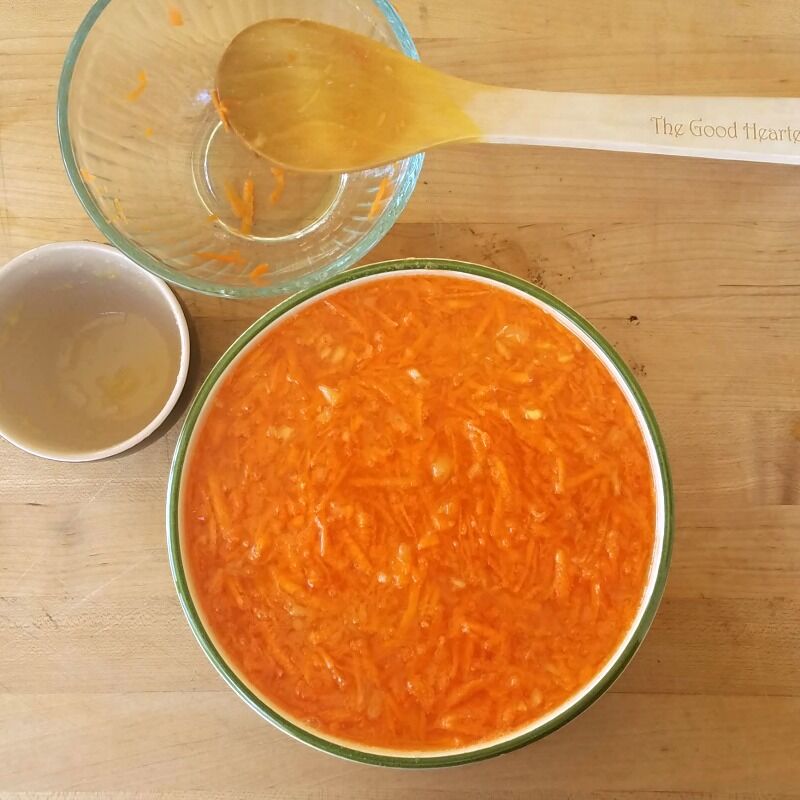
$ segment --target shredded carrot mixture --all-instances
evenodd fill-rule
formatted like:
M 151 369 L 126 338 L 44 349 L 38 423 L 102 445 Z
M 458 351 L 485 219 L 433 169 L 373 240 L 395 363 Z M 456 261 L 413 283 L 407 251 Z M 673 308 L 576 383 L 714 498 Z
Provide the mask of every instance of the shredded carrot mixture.
M 369 212 L 367 218 L 371 220 L 377 216 L 382 207 L 389 190 L 389 181 L 388 177 L 384 177 L 381 182 L 377 191 Z
M 136 87 L 128 93 L 127 98 L 128 102 L 135 102 L 142 96 L 148 85 L 148 78 L 146 70 L 140 70 L 137 76 L 137 80 L 138 82 Z
M 261 278 L 268 272 L 270 268 L 267 263 L 258 264 L 250 273 L 249 277 L 252 282 L 258 285 L 261 283 Z
M 224 263 L 243 265 L 247 263 L 238 250 L 230 250 L 232 251 L 222 252 L 203 251 L 193 254 L 201 260 L 218 261 Z
M 254 220 L 255 208 L 255 195 L 254 182 L 252 177 L 248 177 L 244 183 L 242 197 L 243 211 L 243 215 L 241 219 L 241 226 L 240 230 L 243 235 L 248 235 L 252 232 Z
M 228 109 L 222 102 L 216 89 L 214 89 L 211 95 L 213 105 L 223 124 L 226 131 L 230 132 L 231 128 L 228 116 Z
M 275 206 L 280 200 L 285 190 L 285 171 L 279 167 L 271 167 L 271 172 L 275 180 L 275 187 L 270 196 L 270 203 Z
M 170 26 L 179 27 L 184 25 L 184 20 L 182 12 L 176 7 L 170 7 L 168 14 Z
M 185 557 L 197 600 L 219 645 L 242 675 L 271 702 L 315 729 L 361 744 L 409 750 L 464 746 L 519 729 L 561 704 L 596 675 L 624 637 L 640 605 L 653 552 L 655 507 L 652 475 L 641 431 L 619 387 L 593 353 L 549 315 L 508 291 L 454 276 L 393 275 L 371 283 L 353 284 L 286 317 L 237 362 L 210 405 L 187 465 L 182 506 Z

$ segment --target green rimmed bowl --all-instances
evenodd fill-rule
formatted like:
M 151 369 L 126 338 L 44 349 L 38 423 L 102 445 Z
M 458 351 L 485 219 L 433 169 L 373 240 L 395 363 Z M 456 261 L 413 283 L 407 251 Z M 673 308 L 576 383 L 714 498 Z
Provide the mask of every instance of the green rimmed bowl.
M 387 0 L 96 0 L 78 29 L 66 55 L 58 91 L 57 120 L 60 147 L 68 177 L 82 205 L 101 233 L 137 264 L 169 282 L 202 293 L 238 298 L 285 295 L 313 285 L 355 264 L 383 238 L 407 204 L 415 188 L 424 158 L 421 153 L 391 165 L 342 175 L 287 174 L 282 198 L 270 200 L 277 184 L 270 165 L 224 129 L 212 99 L 218 61 L 232 39 L 245 28 L 266 18 L 295 17 L 317 20 L 364 34 L 417 59 L 417 50 L 404 23 Z M 255 220 L 251 231 L 245 234 L 228 197 L 230 187 L 240 193 L 248 176 L 255 185 Z M 389 185 L 388 198 L 373 211 L 373 204 L 385 181 Z
M 482 266 L 457 261 L 411 259 L 379 263 L 353 270 L 285 300 L 252 325 L 225 353 L 203 384 L 190 409 L 178 442 L 169 479 L 167 510 L 168 549 L 172 573 L 184 613 L 197 640 L 223 679 L 253 710 L 285 732 L 308 745 L 340 757 L 380 766 L 422 768 L 460 765 L 504 754 L 543 737 L 576 717 L 604 693 L 623 670 L 640 645 L 654 617 L 666 583 L 673 538 L 673 505 L 671 479 L 664 445 L 653 412 L 631 372 L 611 346 L 585 319 L 552 295 L 519 278 Z M 584 343 L 605 366 L 626 399 L 640 427 L 651 465 L 656 508 L 654 549 L 647 584 L 637 615 L 616 651 L 592 680 L 564 703 L 527 726 L 512 733 L 464 748 L 415 752 L 372 748 L 337 739 L 310 727 L 275 706 L 247 684 L 247 680 L 230 665 L 209 630 L 193 597 L 192 584 L 182 558 L 181 493 L 187 460 L 191 455 L 195 436 L 222 380 L 243 355 L 257 345 L 273 326 L 295 310 L 354 283 L 390 280 L 395 275 L 430 271 L 450 273 L 511 292 L 548 313 Z

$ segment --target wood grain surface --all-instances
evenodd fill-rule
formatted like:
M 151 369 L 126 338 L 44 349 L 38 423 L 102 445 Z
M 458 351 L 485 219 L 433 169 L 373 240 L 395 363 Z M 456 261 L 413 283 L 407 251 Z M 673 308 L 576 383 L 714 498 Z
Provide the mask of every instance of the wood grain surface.
M 772 800 L 800 795 L 800 168 L 618 154 L 462 146 L 430 154 L 408 211 L 369 260 L 403 256 L 446 256 L 485 263 L 528 277 L 566 300 L 596 324 L 632 366 L 654 406 L 666 439 L 674 473 L 677 507 L 676 546 L 666 596 L 647 641 L 621 680 L 583 716 L 547 739 L 501 759 L 444 772 L 412 773 L 352 765 L 312 751 L 262 722 L 224 686 L 195 643 L 181 613 L 167 566 L 163 520 L 166 477 L 183 410 L 200 380 L 230 341 L 267 307 L 266 303 L 225 301 L 182 294 L 192 321 L 195 350 L 190 385 L 178 412 L 145 446 L 122 458 L 90 465 L 59 465 L 31 458 L 0 442 L 0 798 L 43 800 L 267 798 L 298 800 L 489 798 L 666 800 L 727 797 Z M 800 95 L 800 11 L 795 0 L 460 0 L 403 0 L 397 4 L 427 62 L 468 78 L 547 90 Z M 55 90 L 63 54 L 90 0 L 0 0 L 0 263 L 31 247 L 55 240 L 100 238 L 72 193 L 61 165 L 54 122 Z

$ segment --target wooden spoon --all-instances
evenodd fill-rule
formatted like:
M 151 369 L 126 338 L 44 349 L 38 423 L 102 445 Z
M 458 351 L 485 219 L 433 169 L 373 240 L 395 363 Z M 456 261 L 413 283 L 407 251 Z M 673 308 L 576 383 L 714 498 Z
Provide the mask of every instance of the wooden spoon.
M 431 69 L 374 40 L 343 29 L 308 20 L 276 19 L 259 22 L 236 36 L 223 55 L 217 73 L 218 94 L 232 129 L 256 152 L 290 169 L 325 172 L 347 172 L 381 165 L 449 142 L 468 141 L 569 147 L 800 164 L 800 100 L 793 98 L 765 98 L 617 95 L 555 92 L 502 88 L 462 80 Z

